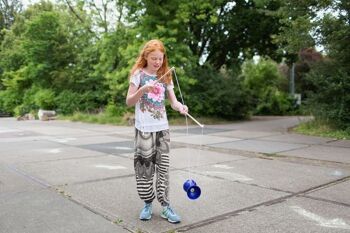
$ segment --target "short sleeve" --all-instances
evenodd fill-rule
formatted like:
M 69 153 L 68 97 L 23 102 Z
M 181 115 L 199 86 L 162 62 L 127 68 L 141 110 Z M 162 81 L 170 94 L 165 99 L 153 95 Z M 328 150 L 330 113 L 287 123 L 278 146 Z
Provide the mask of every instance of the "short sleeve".
M 138 69 L 131 77 L 130 79 L 130 83 L 132 83 L 137 87 L 139 87 L 141 79 L 141 73 Z

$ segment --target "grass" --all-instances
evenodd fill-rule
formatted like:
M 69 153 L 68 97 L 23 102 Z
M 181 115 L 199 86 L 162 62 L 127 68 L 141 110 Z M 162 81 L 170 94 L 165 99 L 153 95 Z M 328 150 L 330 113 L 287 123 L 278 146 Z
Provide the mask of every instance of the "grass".
M 113 223 L 115 224 L 119 224 L 123 223 L 123 219 L 118 218 L 114 220 Z
M 58 119 L 63 120 L 68 120 L 76 122 L 81 122 L 92 123 L 103 124 L 122 125 L 127 125 L 127 119 L 121 116 L 113 116 L 103 113 L 93 114 L 77 112 L 72 115 L 62 115 L 58 116 Z
M 302 134 L 314 136 L 328 137 L 338 139 L 350 139 L 350 132 L 345 130 L 337 129 L 333 127 L 326 123 L 320 121 L 315 120 L 311 121 L 302 123 L 292 130 L 295 132 Z

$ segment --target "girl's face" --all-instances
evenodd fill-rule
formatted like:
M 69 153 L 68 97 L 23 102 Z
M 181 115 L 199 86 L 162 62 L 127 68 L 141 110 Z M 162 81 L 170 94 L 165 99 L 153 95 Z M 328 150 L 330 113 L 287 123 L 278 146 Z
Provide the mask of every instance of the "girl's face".
M 159 69 L 162 65 L 163 63 L 164 53 L 158 50 L 156 50 L 154 51 L 149 53 L 145 58 L 147 62 L 147 64 L 146 68 L 148 71 L 149 72 L 153 74 L 156 74 Z

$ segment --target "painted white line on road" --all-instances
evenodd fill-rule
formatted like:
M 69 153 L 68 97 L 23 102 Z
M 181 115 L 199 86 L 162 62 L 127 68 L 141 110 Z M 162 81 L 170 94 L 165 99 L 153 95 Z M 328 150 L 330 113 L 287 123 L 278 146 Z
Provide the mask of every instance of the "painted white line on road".
M 216 164 L 212 166 L 216 168 L 228 169 L 232 169 L 233 167 L 227 165 L 221 164 Z
M 320 226 L 332 228 L 346 229 L 350 229 L 350 227 L 344 220 L 339 218 L 331 219 L 327 219 L 317 215 L 302 208 L 298 206 L 290 206 L 294 211 L 303 216 L 318 223 Z
M 2 133 L 17 132 L 22 132 L 24 131 L 13 129 L 0 128 L 0 135 Z
M 126 147 L 114 147 L 115 149 L 120 150 L 131 150 L 134 148 Z
M 336 176 L 343 176 L 343 172 L 338 170 L 336 170 L 332 172 L 331 175 Z
M 77 138 L 55 138 L 57 139 L 53 139 L 53 141 L 60 142 L 61 143 L 65 143 L 71 141 L 77 140 Z
M 54 148 L 56 149 L 50 149 L 49 152 L 50 153 L 56 154 L 61 152 L 63 151 L 59 148 Z
M 103 165 L 95 165 L 96 168 L 102 168 L 110 170 L 126 169 L 127 169 L 126 167 L 122 166 L 117 166 Z

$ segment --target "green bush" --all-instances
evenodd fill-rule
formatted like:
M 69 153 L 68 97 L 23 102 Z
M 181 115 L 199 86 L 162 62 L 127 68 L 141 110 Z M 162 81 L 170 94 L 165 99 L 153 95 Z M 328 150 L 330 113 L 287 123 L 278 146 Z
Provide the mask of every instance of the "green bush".
M 15 107 L 20 104 L 22 96 L 17 92 L 10 90 L 3 90 L 5 91 L 0 91 L 0 112 L 4 112 L 8 113 L 13 114 L 14 112 Z
M 81 111 L 86 112 L 95 113 L 100 112 L 104 109 L 103 108 L 107 103 L 105 99 L 105 95 L 104 91 L 87 91 L 80 94 L 80 107 Z
M 292 109 L 293 104 L 294 100 L 289 95 L 278 90 L 277 88 L 273 87 L 269 87 L 265 89 L 265 90 L 260 101 L 260 102 L 256 108 L 256 112 L 254 113 L 261 115 L 284 115 L 291 111 Z
M 23 99 L 21 104 L 16 106 L 14 109 L 14 115 L 17 116 L 21 116 L 27 113 L 34 112 L 37 110 L 38 110 L 39 106 L 35 103 L 35 97 L 39 88 L 35 86 L 34 86 L 27 90 L 26 90 L 23 96 Z
M 75 112 L 80 110 L 81 95 L 68 90 L 63 90 L 55 99 L 55 100 L 57 107 L 57 112 L 61 114 L 71 114 Z
M 323 61 L 312 67 L 311 72 L 307 74 L 306 78 L 315 87 L 315 91 L 309 92 L 309 97 L 306 104 L 309 108 L 317 120 L 321 120 L 338 128 L 350 131 L 350 75 L 345 71 L 344 67 L 342 67 L 337 63 L 333 61 Z
M 105 114 L 110 117 L 119 117 L 123 115 L 126 111 L 126 107 L 124 106 L 119 106 L 119 107 L 115 104 L 113 102 L 109 102 L 105 109 Z
M 30 89 L 26 90 L 23 98 L 21 106 L 22 106 L 22 109 L 26 111 L 25 113 L 33 112 L 38 110 L 40 106 L 38 105 L 37 104 L 35 99 L 37 95 L 37 94 L 40 90 L 40 88 L 36 86 L 32 86 Z
M 289 97 L 287 93 L 283 92 L 283 88 L 288 80 L 282 77 L 275 62 L 269 59 L 262 59 L 257 63 L 251 60 L 244 63 L 242 67 L 242 74 L 244 86 L 252 100 L 253 112 L 254 114 L 275 115 L 282 115 L 286 114 L 294 109 L 294 100 Z
M 221 73 L 208 66 L 204 67 L 199 67 L 194 71 L 193 76 L 197 78 L 198 82 L 192 86 L 188 93 L 184 93 L 185 102 L 189 107 L 190 112 L 196 115 L 203 116 L 218 117 L 230 120 L 241 119 L 246 118 L 249 113 L 249 106 L 248 96 L 242 85 L 242 82 L 239 76 L 227 70 Z
M 31 109 L 26 106 L 22 104 L 20 105 L 15 107 L 14 110 L 14 115 L 17 116 L 22 116 L 27 113 L 29 113 Z
M 55 94 L 53 90 L 49 89 L 41 89 L 37 91 L 34 97 L 35 104 L 40 108 L 43 109 L 50 110 L 54 109 L 55 105 Z

